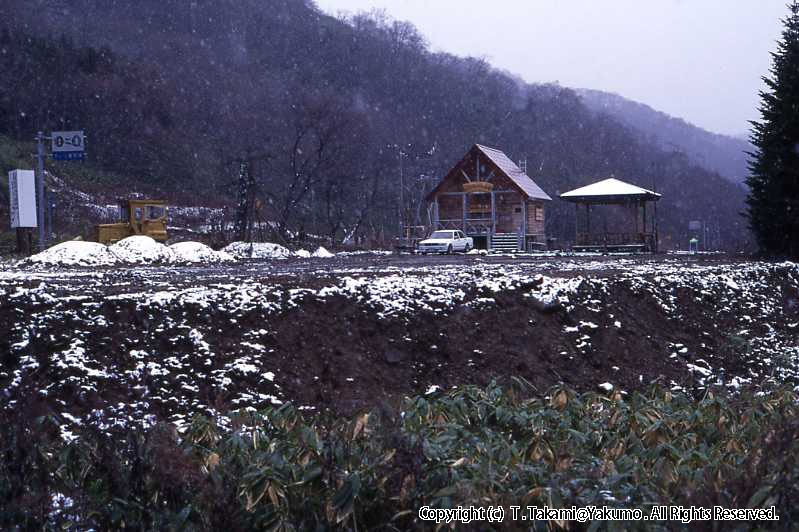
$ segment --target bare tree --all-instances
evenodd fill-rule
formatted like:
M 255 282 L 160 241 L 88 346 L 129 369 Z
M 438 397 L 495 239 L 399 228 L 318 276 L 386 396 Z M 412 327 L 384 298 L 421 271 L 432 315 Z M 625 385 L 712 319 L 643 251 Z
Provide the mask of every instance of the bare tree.
M 304 227 L 311 214 L 309 210 L 319 208 L 310 197 L 313 190 L 321 192 L 318 199 L 327 204 L 325 215 L 329 219 L 339 218 L 334 212 L 337 208 L 338 199 L 348 187 L 346 167 L 348 162 L 352 162 L 351 155 L 353 138 L 354 114 L 335 97 L 318 97 L 306 100 L 294 106 L 292 134 L 290 141 L 275 151 L 278 155 L 267 170 L 270 174 L 264 192 L 272 206 L 276 225 L 275 230 L 279 238 L 288 239 L 291 227 L 299 221 Z

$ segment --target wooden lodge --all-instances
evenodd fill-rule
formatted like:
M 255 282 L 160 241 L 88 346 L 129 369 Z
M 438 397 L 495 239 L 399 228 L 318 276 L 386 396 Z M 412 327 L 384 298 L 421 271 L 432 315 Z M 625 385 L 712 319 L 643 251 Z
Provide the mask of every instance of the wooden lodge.
M 545 223 L 546 217 L 545 204 L 552 199 L 502 151 L 476 144 L 465 155 L 427 196 L 433 230 L 442 229 L 458 229 L 474 239 L 475 248 L 507 251 L 530 250 L 546 247 Z
M 635 251 L 656 252 L 658 247 L 657 220 L 657 201 L 662 197 L 658 193 L 612 178 L 610 178 L 561 194 L 560 199 L 575 203 L 575 217 L 576 235 L 572 249 L 576 251 Z

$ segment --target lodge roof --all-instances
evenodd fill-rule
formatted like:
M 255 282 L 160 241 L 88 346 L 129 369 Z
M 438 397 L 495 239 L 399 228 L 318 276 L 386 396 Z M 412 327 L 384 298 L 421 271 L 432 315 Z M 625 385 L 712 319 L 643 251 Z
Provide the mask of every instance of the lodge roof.
M 609 178 L 604 180 L 569 191 L 561 194 L 560 198 L 569 201 L 577 202 L 611 200 L 615 199 L 622 200 L 637 199 L 641 200 L 656 201 L 660 199 L 661 195 L 655 192 L 622 181 L 614 178 Z
M 553 199 L 545 192 L 502 151 L 497 149 L 478 144 L 475 144 L 458 164 L 454 166 L 439 184 L 429 193 L 428 198 L 432 198 L 445 181 L 446 182 L 459 169 L 470 156 L 474 150 L 476 150 L 490 160 L 497 169 L 502 174 L 512 182 L 523 195 L 530 199 L 549 200 Z
M 512 181 L 520 188 L 529 199 L 551 200 L 552 198 L 547 194 L 502 151 L 478 144 L 475 146 L 487 157 Z

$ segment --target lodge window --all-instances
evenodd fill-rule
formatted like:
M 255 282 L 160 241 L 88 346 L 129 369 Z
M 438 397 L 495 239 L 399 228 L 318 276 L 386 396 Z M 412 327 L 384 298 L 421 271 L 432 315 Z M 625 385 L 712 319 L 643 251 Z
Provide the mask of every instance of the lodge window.
M 543 207 L 538 206 L 536 207 L 535 208 L 535 220 L 538 221 L 544 221 L 544 211 Z

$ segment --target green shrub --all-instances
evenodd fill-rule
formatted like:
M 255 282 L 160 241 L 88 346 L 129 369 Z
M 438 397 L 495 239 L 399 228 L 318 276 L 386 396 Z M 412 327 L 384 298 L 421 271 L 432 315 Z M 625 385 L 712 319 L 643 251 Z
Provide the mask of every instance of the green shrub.
M 166 423 L 146 431 L 118 430 L 110 435 L 87 428 L 70 444 L 59 443 L 55 418 L 44 418 L 1 425 L 4 462 L 0 466 L 0 526 L 47 527 L 162 529 L 294 530 L 337 528 L 397 530 L 432 527 L 417 520 L 419 506 L 497 505 L 604 506 L 649 510 L 653 505 L 714 506 L 736 508 L 776 506 L 783 527 L 799 518 L 794 502 L 799 499 L 797 396 L 788 386 L 734 394 L 707 392 L 700 400 L 656 386 L 644 393 L 578 394 L 567 388 L 554 388 L 542 397 L 523 381 L 516 380 L 505 387 L 493 384 L 484 389 L 465 385 L 448 393 L 408 399 L 397 412 L 386 406 L 348 420 L 306 415 L 290 405 L 255 413 L 236 413 L 230 430 L 198 415 L 182 434 Z M 51 502 L 56 493 L 72 499 L 69 507 L 53 512 Z M 548 528 L 582 529 L 591 524 L 550 522 Z M 643 523 L 602 523 L 610 529 L 643 527 Z

